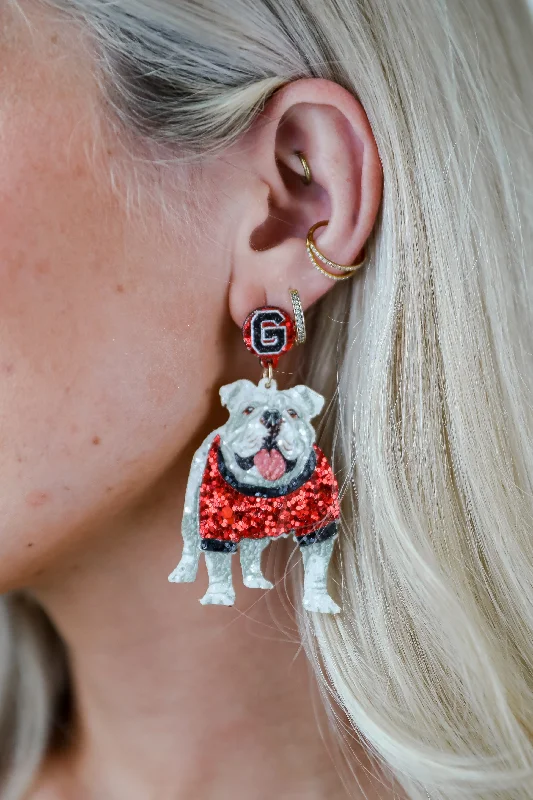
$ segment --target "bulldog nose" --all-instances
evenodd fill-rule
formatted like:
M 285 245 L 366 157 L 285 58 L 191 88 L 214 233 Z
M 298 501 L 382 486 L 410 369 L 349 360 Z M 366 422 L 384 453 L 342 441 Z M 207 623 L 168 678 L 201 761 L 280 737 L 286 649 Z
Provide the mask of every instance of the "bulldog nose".
M 280 424 L 281 420 L 281 414 L 277 410 L 269 411 L 271 410 L 265 411 L 260 420 L 263 425 L 268 428 L 274 428 Z

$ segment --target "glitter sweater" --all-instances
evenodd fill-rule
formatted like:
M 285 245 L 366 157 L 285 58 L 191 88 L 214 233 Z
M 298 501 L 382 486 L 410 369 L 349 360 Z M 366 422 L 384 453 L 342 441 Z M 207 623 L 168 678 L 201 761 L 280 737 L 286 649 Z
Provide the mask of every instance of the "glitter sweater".
M 229 484 L 220 471 L 219 453 L 220 437 L 217 434 L 210 448 L 200 490 L 199 503 L 199 530 L 201 539 L 216 539 L 235 543 L 241 540 L 283 536 L 292 533 L 299 537 L 307 535 L 327 526 L 339 518 L 338 487 L 334 474 L 323 452 L 317 446 L 313 445 L 316 462 L 309 478 L 300 486 L 286 494 L 274 497 L 266 496 L 270 490 L 260 487 L 245 487 L 251 494 L 244 494 Z

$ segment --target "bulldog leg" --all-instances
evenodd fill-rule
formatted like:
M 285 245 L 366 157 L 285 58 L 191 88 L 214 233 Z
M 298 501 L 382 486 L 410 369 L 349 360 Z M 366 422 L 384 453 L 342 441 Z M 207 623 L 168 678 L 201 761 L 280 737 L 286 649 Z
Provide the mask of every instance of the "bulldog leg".
M 218 431 L 214 431 L 204 441 L 195 454 L 192 462 L 186 489 L 185 500 L 181 529 L 183 541 L 183 550 L 181 559 L 178 565 L 168 577 L 169 582 L 194 582 L 197 575 L 200 553 L 199 518 L 198 506 L 201 482 L 209 450 L 212 442 Z
M 320 541 L 301 547 L 304 565 L 304 597 L 303 604 L 305 609 L 309 611 L 334 614 L 338 613 L 340 609 L 330 596 L 327 589 L 327 575 L 335 538 L 329 538 L 324 541 Z
M 192 515 L 185 512 L 182 524 L 182 532 L 184 543 L 182 555 L 179 563 L 168 578 L 169 582 L 179 583 L 182 582 L 194 582 L 196 578 L 199 564 L 200 552 L 200 539 L 197 524 L 196 515 Z
M 266 537 L 259 539 L 243 539 L 240 543 L 240 558 L 244 585 L 249 588 L 268 589 L 273 588 L 273 584 L 264 578 L 261 566 L 261 555 L 264 549 L 268 546 L 270 539 Z
M 209 579 L 209 584 L 207 592 L 199 602 L 203 604 L 233 605 L 235 601 L 235 594 L 232 581 L 232 554 L 225 552 L 212 552 L 206 551 L 205 556 Z

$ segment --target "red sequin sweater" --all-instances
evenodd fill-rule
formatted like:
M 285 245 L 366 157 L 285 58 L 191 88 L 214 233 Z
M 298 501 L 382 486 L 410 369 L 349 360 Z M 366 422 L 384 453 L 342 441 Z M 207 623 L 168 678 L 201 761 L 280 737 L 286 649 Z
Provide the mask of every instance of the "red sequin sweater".
M 338 487 L 334 474 L 323 452 L 317 446 L 313 446 L 317 462 L 308 479 L 300 486 L 282 496 L 269 497 L 244 494 L 229 483 L 220 472 L 219 461 L 220 436 L 217 434 L 210 448 L 200 490 L 199 505 L 199 529 L 201 539 L 214 539 L 236 543 L 243 539 L 275 537 L 293 532 L 297 537 L 313 534 L 339 518 Z M 268 493 L 263 487 L 244 487 L 249 491 Z

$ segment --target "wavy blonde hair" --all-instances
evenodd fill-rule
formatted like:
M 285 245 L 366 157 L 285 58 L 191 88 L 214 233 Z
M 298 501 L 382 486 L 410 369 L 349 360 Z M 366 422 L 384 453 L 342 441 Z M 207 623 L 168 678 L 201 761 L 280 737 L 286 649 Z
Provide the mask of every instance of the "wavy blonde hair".
M 344 614 L 302 616 L 302 634 L 326 700 L 338 704 L 371 753 L 414 800 L 524 800 L 533 796 L 533 385 L 533 192 L 533 33 L 529 10 L 520 0 L 144 0 L 49 0 L 60 12 L 74 15 L 94 42 L 95 66 L 112 116 L 146 140 L 179 145 L 199 156 L 222 149 L 244 132 L 276 88 L 299 77 L 324 77 L 347 87 L 364 104 L 384 166 L 384 197 L 363 275 L 333 291 L 316 309 L 305 369 L 311 385 L 334 398 L 323 425 L 346 490 L 335 571 Z M 20 800 L 45 752 L 58 701 L 69 681 L 61 668 L 61 645 L 42 613 L 17 595 L 4 600 L 0 628 L 0 730 L 5 776 L 4 800 Z

